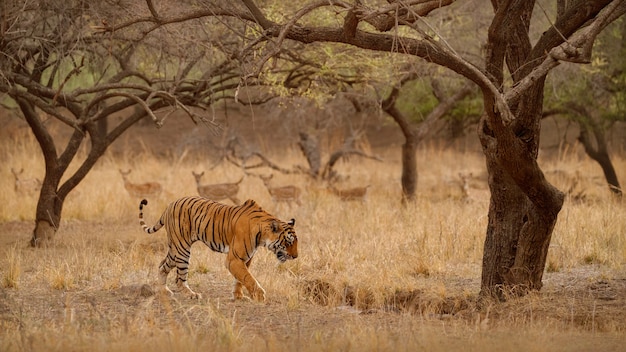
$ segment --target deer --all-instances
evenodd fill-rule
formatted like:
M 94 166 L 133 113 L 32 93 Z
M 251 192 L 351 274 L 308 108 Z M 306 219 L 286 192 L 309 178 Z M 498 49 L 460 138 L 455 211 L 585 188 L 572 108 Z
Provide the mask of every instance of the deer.
M 239 184 L 241 183 L 245 176 L 242 176 L 240 180 L 234 183 L 209 184 L 201 185 L 201 179 L 204 174 L 204 170 L 200 173 L 195 173 L 193 170 L 192 173 L 196 181 L 197 191 L 200 196 L 216 201 L 220 201 L 226 199 L 228 199 L 236 205 L 241 204 L 240 200 L 236 197 L 239 190 Z
M 473 173 L 463 173 L 459 172 L 458 175 L 461 180 L 462 196 L 462 200 L 467 203 L 474 202 L 489 202 L 490 193 L 488 189 L 476 188 L 471 185 L 472 182 L 477 180 Z
M 329 190 L 343 201 L 365 201 L 368 189 L 371 186 L 369 185 L 362 187 L 357 187 L 345 189 L 338 189 L 331 185 L 330 184 Z
M 265 176 L 259 175 L 274 202 L 285 202 L 291 205 L 292 201 L 301 206 L 300 197 L 301 191 L 299 187 L 291 185 L 289 185 L 278 187 L 271 187 L 270 182 L 274 175 Z
M 120 169 L 118 170 L 122 176 L 124 182 L 124 186 L 128 193 L 133 197 L 139 198 L 152 197 L 158 197 L 162 191 L 162 187 L 160 183 L 154 182 L 149 182 L 141 184 L 136 184 L 129 181 L 127 176 L 132 172 L 132 170 L 124 171 Z
M 14 185 L 14 189 L 17 194 L 33 194 L 41 190 L 42 184 L 41 180 L 37 178 L 23 178 L 21 177 L 24 171 L 23 167 L 18 173 L 11 167 L 11 171 L 15 178 Z

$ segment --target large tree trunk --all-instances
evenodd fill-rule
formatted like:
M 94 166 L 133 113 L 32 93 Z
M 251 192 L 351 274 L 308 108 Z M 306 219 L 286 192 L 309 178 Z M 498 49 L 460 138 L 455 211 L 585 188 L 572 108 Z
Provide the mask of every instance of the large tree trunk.
M 545 76 L 538 79 L 526 90 L 514 98 L 514 102 L 506 101 L 514 119 L 505 118 L 503 108 L 498 106 L 493 92 L 483 90 L 485 114 L 481 119 L 478 132 L 486 159 L 491 195 L 483 259 L 481 286 L 481 296 L 505 299 L 507 294 L 524 294 L 529 290 L 540 289 L 551 235 L 564 199 L 564 194 L 548 183 L 537 163 Z M 529 21 L 534 5 L 534 1 L 516 1 L 508 7 L 494 1 L 496 16 L 489 30 L 486 66 L 496 87 L 503 86 L 505 65 L 510 73 L 514 83 L 520 80 L 533 68 L 526 62 L 533 54 L 528 32 Z
M 53 137 L 49 134 L 34 107 L 30 102 L 24 99 L 17 99 L 18 104 L 26 120 L 35 136 L 42 151 L 46 167 L 35 215 L 35 226 L 30 243 L 32 247 L 38 247 L 45 246 L 54 236 L 59 226 L 64 199 L 66 194 L 59 194 L 58 190 L 58 186 L 64 170 L 59 170 L 59 160 L 54 143 Z M 83 135 L 78 133 L 79 142 L 71 138 L 67 148 L 71 151 L 77 150 Z
M 68 167 L 71 160 L 66 161 L 61 157 L 62 162 L 46 163 L 46 172 L 42 183 L 42 187 L 37 204 L 36 211 L 35 226 L 30 243 L 31 247 L 45 247 L 53 238 L 60 225 L 65 198 L 78 182 L 71 179 L 61 186 L 61 179 Z M 70 141 L 74 140 L 78 138 L 82 140 L 82 137 L 73 136 Z M 50 154 L 51 150 L 46 150 L 43 154 Z M 69 187 L 70 183 L 73 186 Z
M 41 247 L 45 246 L 53 239 L 56 232 L 58 230 L 61 217 L 63 205 L 63 199 L 60 198 L 53 183 L 54 183 L 47 174 L 42 186 L 42 190 L 39 197 L 36 210 L 36 215 L 35 226 L 30 243 L 31 247 Z
M 506 126 L 502 121 L 495 107 L 489 103 L 492 99 L 486 99 L 485 103 L 490 116 L 483 117 L 479 134 L 486 160 L 489 177 L 491 196 L 484 252 L 481 286 L 481 295 L 497 297 L 503 299 L 509 294 L 523 294 L 530 290 L 539 290 L 542 286 L 542 279 L 552 232 L 564 199 L 564 194 L 547 182 L 537 163 L 538 148 L 543 95 L 543 82 L 538 82 L 535 87 L 521 98 L 518 109 L 512 109 L 516 114 L 516 119 Z

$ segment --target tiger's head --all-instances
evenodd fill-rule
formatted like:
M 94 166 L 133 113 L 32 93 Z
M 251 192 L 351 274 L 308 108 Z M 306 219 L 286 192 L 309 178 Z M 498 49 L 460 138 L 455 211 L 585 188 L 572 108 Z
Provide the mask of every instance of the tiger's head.
M 277 258 L 281 263 L 287 260 L 294 259 L 298 257 L 297 238 L 294 228 L 295 224 L 295 219 L 292 219 L 286 223 L 281 221 L 273 220 L 271 222 L 268 229 L 271 233 L 268 239 L 266 247 L 274 253 L 276 254 Z

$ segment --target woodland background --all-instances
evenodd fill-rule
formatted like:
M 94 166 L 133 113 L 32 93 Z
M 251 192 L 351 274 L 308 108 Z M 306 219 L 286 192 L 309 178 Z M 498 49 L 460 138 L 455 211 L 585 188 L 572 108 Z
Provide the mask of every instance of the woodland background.
M 484 134 L 483 97 L 457 75 L 414 58 L 322 42 L 286 45 L 279 51 L 280 33 L 266 46 L 254 47 L 259 31 L 247 16 L 231 16 L 251 1 L 216 12 L 215 3 L 188 3 L 192 11 L 212 10 L 202 19 L 164 25 L 187 9 L 158 1 L 108 1 L 88 6 L 80 2 L 3 2 L 1 50 L 8 59 L 1 62 L 0 171 L 0 350 L 164 350 L 169 349 L 254 350 L 451 350 L 619 350 L 626 341 L 625 205 L 591 154 L 607 155 L 622 186 L 626 169 L 624 20 L 618 18 L 597 37 L 591 59 L 585 64 L 563 62 L 551 71 L 545 85 L 537 162 L 547 180 L 566 196 L 551 237 L 541 289 L 521 294 L 503 289 L 499 300 L 484 300 L 480 278 L 490 201 L 489 176 L 478 132 Z M 198 194 L 193 174 L 204 170 L 203 183 L 235 182 L 243 177 L 237 197 L 255 199 L 270 212 L 284 219 L 296 217 L 301 256 L 281 266 L 267 251 L 258 251 L 252 271 L 269 295 L 266 304 L 229 301 L 232 278 L 223 265 L 223 257 L 198 244 L 193 249 L 189 284 L 204 297 L 200 302 L 154 294 L 158 264 L 166 253 L 165 234 L 145 235 L 137 224 L 138 197 L 127 192 L 121 173 L 130 170 L 130 183 L 157 182 L 163 191 L 148 197 L 147 222 L 154 222 L 167 203 L 183 195 Z M 481 42 L 494 14 L 490 4 L 479 1 L 442 2 L 419 27 L 397 27 L 396 38 L 420 38 L 452 48 L 479 67 L 486 51 Z M 383 2 L 333 2 L 338 12 L 310 11 L 299 24 L 346 28 L 354 11 L 394 5 Z M 418 172 L 414 199 L 407 202 L 403 179 L 405 138 L 398 121 L 407 121 L 420 140 L 414 152 Z M 566 2 L 537 1 L 529 31 L 531 41 L 541 37 Z M 299 205 L 273 200 L 259 176 L 272 175 L 273 186 L 296 185 L 302 192 Z M 269 20 L 289 24 L 293 4 L 258 2 Z M 54 240 L 38 249 L 33 240 L 33 227 L 54 217 Z M 366 187 L 366 197 L 345 202 L 332 190 Z M 44 128 L 54 143 L 41 147 Z M 513 90 L 513 72 L 503 84 Z M 47 175 L 49 188 L 39 189 Z M 374 31 L 362 23 L 359 30 Z M 317 155 L 320 168 L 313 172 Z

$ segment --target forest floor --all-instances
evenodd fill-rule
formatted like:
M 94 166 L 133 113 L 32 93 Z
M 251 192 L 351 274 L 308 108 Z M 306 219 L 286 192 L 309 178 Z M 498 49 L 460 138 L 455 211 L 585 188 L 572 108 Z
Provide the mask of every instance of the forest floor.
M 225 271 L 194 276 L 192 287 L 204 296 L 199 300 L 190 300 L 178 295 L 171 297 L 160 294 L 152 281 L 129 284 L 91 285 L 88 280 L 65 287 L 55 287 L 52 283 L 25 278 L 42 270 L 22 260 L 21 266 L 23 281 L 19 288 L 0 288 L 0 325 L 5 332 L 0 335 L 0 346 L 4 351 L 17 350 L 111 349 L 134 350 L 153 349 L 141 342 L 151 338 L 157 350 L 163 350 L 188 340 L 198 349 L 203 346 L 219 350 L 249 349 L 258 350 L 412 350 L 419 348 L 441 351 L 462 348 L 468 350 L 622 351 L 626 338 L 626 278 L 624 270 L 610 270 L 594 263 L 544 275 L 544 288 L 539 292 L 499 303 L 493 302 L 478 308 L 476 300 L 480 277 L 449 276 L 423 277 L 424 285 L 431 285 L 445 292 L 438 297 L 426 292 L 415 291 L 397 292 L 394 305 L 370 308 L 344 302 L 340 305 L 327 303 L 324 282 L 303 280 L 292 290 L 297 290 L 296 299 L 281 297 L 269 291 L 267 303 L 229 300 L 232 281 Z M 104 233 L 114 230 L 120 237 L 108 237 L 106 244 L 123 253 L 136 244 L 127 233 L 137 233 L 136 224 L 120 225 L 111 230 L 108 224 L 78 221 L 65 224 L 62 236 L 78 236 L 82 233 Z M 42 250 L 26 249 L 32 222 L 9 222 L 0 224 L 0 248 L 17 248 L 27 258 Z M 61 243 L 55 248 L 44 250 L 43 256 L 65 254 L 81 256 Z M 149 242 L 142 245 L 164 250 L 163 243 Z M 93 245 L 85 244 L 88 250 L 103 243 L 96 240 Z

